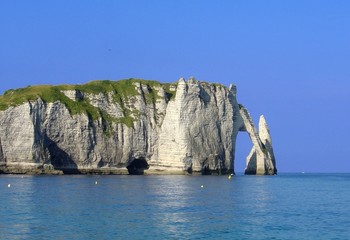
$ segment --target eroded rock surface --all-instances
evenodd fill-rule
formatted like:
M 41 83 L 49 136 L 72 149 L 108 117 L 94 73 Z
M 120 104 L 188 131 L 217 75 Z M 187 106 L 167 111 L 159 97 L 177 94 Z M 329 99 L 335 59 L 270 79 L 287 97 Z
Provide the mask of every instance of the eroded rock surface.
M 148 84 L 147 81 L 132 81 L 134 94 L 121 95 L 115 90 L 109 92 L 93 93 L 80 90 L 62 90 L 66 103 L 59 100 L 51 102 L 45 101 L 40 97 L 0 111 L 0 171 L 7 173 L 50 173 L 56 174 L 63 173 L 122 173 L 141 174 L 145 172 L 152 173 L 187 173 L 198 172 L 204 174 L 216 173 L 220 174 L 233 173 L 236 137 L 239 131 L 248 131 L 254 146 L 247 162 L 246 174 L 276 174 L 276 168 L 271 139 L 265 119 L 261 117 L 258 134 L 246 109 L 238 105 L 236 98 L 236 88 L 233 84 L 228 88 L 218 84 L 211 84 L 198 81 L 191 77 L 187 82 L 182 77 L 178 82 L 167 86 L 161 84 L 155 85 Z M 83 102 L 91 111 L 75 113 L 74 104 Z M 99 115 L 94 116 L 90 114 L 95 112 Z
M 245 174 L 256 175 L 273 175 L 277 173 L 277 171 L 275 159 L 272 146 L 272 142 L 268 126 L 265 119 L 263 115 L 259 118 L 259 133 L 256 129 L 248 111 L 241 104 L 240 110 L 244 123 L 244 131 L 247 131 L 253 144 L 253 146 L 246 160 L 246 165 Z

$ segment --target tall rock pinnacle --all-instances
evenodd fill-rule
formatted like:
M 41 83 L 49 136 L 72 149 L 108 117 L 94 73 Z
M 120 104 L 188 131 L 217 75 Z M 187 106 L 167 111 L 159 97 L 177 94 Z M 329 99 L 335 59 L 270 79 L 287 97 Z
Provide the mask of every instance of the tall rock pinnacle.
M 256 129 L 248 111 L 241 104 L 240 109 L 241 115 L 243 119 L 244 125 L 244 130 L 248 132 L 253 144 L 253 146 L 246 160 L 246 165 L 245 174 L 252 175 L 273 175 L 277 173 L 276 163 L 273 151 L 271 137 L 268 126 L 265 119 L 263 115 L 259 118 L 259 133 Z

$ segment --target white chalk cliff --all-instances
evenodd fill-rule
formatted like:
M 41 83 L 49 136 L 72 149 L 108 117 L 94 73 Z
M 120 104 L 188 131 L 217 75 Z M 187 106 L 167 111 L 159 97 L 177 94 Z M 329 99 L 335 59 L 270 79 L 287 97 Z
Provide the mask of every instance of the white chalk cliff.
M 258 133 L 247 110 L 236 102 L 236 88 L 233 84 L 228 88 L 219 84 L 211 84 L 198 81 L 191 77 L 187 82 L 182 78 L 173 84 L 164 84 L 142 80 L 104 81 L 93 82 L 94 86 L 108 86 L 101 92 L 85 90 L 90 85 L 52 86 L 43 91 L 53 91 L 57 100 L 42 91 L 23 100 L 19 94 L 37 91 L 38 87 L 9 91 L 0 97 L 0 150 L 0 173 L 101 173 L 108 174 L 128 172 L 132 174 L 153 173 L 182 173 L 223 174 L 234 173 L 235 148 L 238 131 L 247 131 L 254 146 L 247 159 L 246 174 L 272 175 L 277 173 L 275 158 L 273 153 L 271 137 L 264 117 L 260 118 Z

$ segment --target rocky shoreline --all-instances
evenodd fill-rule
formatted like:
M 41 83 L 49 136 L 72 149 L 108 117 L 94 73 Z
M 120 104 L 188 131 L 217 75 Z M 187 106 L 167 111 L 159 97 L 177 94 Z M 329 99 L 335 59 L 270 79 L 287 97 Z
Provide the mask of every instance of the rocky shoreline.
M 189 173 L 183 170 L 176 170 L 154 169 L 149 169 L 142 171 L 138 173 L 131 173 L 125 168 L 97 168 L 67 169 L 69 168 L 63 169 L 56 169 L 49 167 L 49 168 L 42 165 L 40 166 L 29 166 L 13 165 L 9 166 L 5 165 L 0 165 L 0 174 L 26 175 L 69 175 L 73 174 L 82 175 L 224 175 L 221 173 L 216 171 L 210 172 L 197 172 Z

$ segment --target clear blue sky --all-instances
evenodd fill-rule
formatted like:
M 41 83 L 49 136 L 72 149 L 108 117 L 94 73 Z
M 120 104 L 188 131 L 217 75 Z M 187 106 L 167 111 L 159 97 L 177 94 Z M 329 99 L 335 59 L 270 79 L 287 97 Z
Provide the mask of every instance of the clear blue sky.
M 260 114 L 264 114 L 270 127 L 277 160 L 277 167 L 280 172 L 350 172 L 350 20 L 350 1 L 344 0 L 278 0 L 242 1 L 168 0 L 127 1 L 109 0 L 34 0 L 0 0 L 0 94 L 7 89 L 39 84 L 83 83 L 95 79 L 110 79 L 115 80 L 132 77 L 157 80 L 163 82 L 174 82 L 180 77 L 194 76 L 199 80 L 226 84 L 235 83 L 238 89 L 238 100 L 246 106 L 257 123 Z M 246 134 L 240 132 L 236 163 L 237 171 L 243 171 L 245 158 L 251 148 Z

